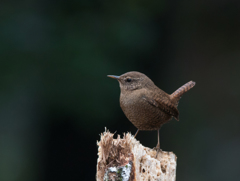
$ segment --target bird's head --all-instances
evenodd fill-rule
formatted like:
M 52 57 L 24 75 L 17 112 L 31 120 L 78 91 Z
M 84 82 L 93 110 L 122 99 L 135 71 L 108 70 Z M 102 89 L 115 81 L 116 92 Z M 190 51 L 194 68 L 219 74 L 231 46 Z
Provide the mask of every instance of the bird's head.
M 110 75 L 107 76 L 111 78 L 117 79 L 120 85 L 121 91 L 132 91 L 148 87 L 154 85 L 154 83 L 144 74 L 139 72 L 133 71 L 125 73 L 120 76 Z

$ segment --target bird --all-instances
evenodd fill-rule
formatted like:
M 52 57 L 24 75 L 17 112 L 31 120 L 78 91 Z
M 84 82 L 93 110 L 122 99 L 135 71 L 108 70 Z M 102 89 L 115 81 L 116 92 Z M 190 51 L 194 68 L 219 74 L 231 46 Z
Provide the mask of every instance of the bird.
M 194 81 L 190 81 L 179 88 L 171 94 L 165 92 L 155 85 L 153 81 L 148 77 L 144 74 L 136 71 L 130 71 L 119 76 L 113 75 L 108 75 L 108 77 L 118 80 L 120 87 L 121 92 L 120 95 L 120 106 L 125 115 L 129 120 L 137 129 L 137 131 L 134 137 L 136 137 L 139 131 L 152 131 L 157 130 L 158 134 L 158 142 L 156 146 L 157 151 L 156 158 L 160 150 L 160 140 L 159 131 L 162 126 L 173 118 L 175 118 L 178 122 L 179 118 L 179 112 L 177 108 L 180 99 L 184 93 L 188 91 L 195 86 L 196 83 Z

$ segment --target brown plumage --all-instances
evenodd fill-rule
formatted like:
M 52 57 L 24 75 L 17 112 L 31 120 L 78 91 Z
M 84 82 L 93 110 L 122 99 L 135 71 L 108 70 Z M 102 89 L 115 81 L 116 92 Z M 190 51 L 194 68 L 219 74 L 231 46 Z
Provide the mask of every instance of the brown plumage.
M 120 105 L 123 111 L 126 116 L 133 124 L 133 125 L 139 129 L 135 135 L 136 136 L 139 130 L 158 130 L 158 136 L 159 134 L 159 130 L 163 124 L 169 121 L 173 116 L 177 121 L 179 118 L 179 112 L 177 108 L 179 100 L 181 96 L 195 85 L 195 82 L 191 81 L 187 83 L 178 89 L 170 95 L 165 92 L 157 87 L 147 76 L 139 72 L 131 71 L 133 72 L 128 72 L 120 76 L 115 76 L 111 75 L 107 76 L 118 80 L 121 89 L 120 100 Z M 158 143 L 157 148 L 160 149 L 159 136 L 158 137 Z

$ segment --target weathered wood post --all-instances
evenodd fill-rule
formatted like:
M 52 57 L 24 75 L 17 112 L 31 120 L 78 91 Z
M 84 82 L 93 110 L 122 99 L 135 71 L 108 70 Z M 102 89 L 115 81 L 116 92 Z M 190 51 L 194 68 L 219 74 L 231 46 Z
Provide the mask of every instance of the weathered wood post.
M 156 159 L 156 150 L 145 147 L 140 144 L 130 133 L 125 134 L 121 140 L 120 135 L 118 135 L 117 139 L 113 139 L 113 134 L 108 131 L 101 134 L 101 139 L 97 144 L 98 148 L 97 172 L 96 177 L 97 181 L 176 181 L 176 162 L 177 156 L 172 152 L 160 151 Z

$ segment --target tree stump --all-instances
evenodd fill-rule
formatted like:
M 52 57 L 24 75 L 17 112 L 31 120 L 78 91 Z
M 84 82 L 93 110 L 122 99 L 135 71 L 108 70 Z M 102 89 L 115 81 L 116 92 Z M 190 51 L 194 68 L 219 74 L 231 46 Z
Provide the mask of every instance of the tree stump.
M 156 150 L 145 147 L 140 144 L 130 133 L 124 134 L 122 140 L 118 134 L 117 139 L 113 139 L 114 134 L 110 133 L 111 132 L 105 130 L 105 132 L 101 134 L 101 138 L 99 142 L 97 142 L 98 148 L 97 172 L 96 177 L 97 181 L 176 181 L 176 162 L 177 156 L 172 152 L 160 151 L 156 159 Z

